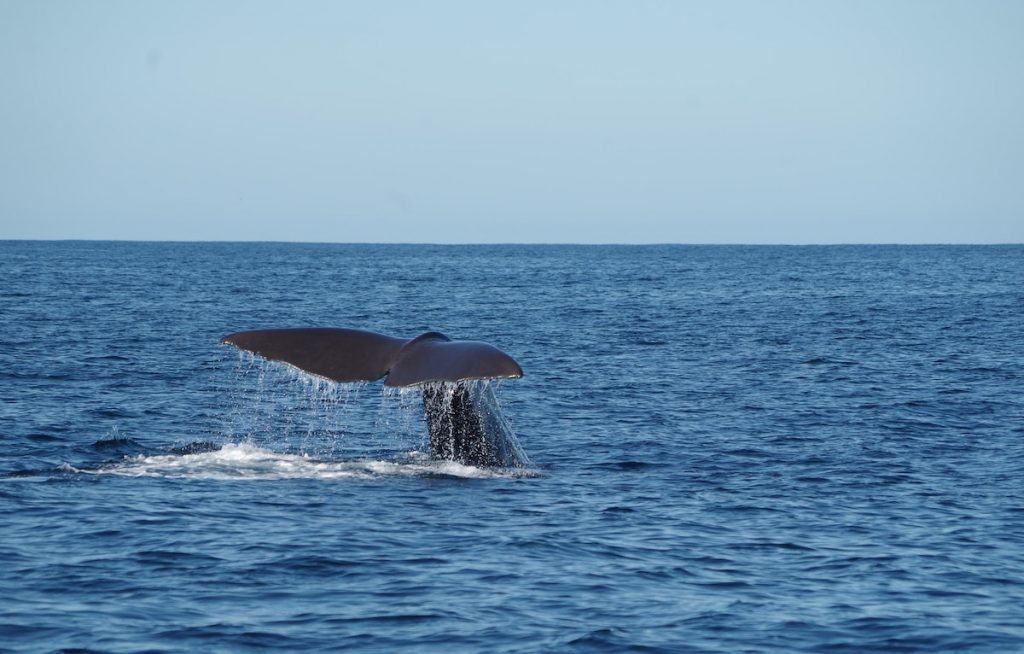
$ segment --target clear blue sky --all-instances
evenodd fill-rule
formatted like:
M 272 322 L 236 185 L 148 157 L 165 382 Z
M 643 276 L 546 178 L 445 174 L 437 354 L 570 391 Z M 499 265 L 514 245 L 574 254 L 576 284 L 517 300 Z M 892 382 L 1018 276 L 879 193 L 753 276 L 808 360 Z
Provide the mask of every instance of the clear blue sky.
M 942 1 L 490 2 L 0 1 L 0 238 L 46 238 L 388 242 L 844 243 L 849 242 L 1024 242 L 1024 1 Z

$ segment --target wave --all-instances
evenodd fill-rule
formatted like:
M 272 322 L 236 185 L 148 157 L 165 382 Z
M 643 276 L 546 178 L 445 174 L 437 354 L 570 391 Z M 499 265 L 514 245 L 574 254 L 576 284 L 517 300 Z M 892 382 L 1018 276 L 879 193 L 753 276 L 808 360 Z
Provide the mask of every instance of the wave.
M 407 460 L 394 461 L 369 459 L 345 461 L 320 460 L 307 454 L 292 454 L 273 451 L 246 442 L 225 444 L 221 449 L 191 453 L 128 456 L 119 461 L 105 464 L 95 468 L 77 468 L 66 463 L 59 469 L 66 473 L 183 479 L 226 480 L 264 480 L 311 479 L 327 480 L 348 479 L 370 479 L 394 476 L 433 477 L 449 477 L 474 479 L 530 477 L 540 474 L 534 470 L 518 468 L 489 468 L 470 466 L 451 461 L 434 460 L 419 452 L 409 452 Z

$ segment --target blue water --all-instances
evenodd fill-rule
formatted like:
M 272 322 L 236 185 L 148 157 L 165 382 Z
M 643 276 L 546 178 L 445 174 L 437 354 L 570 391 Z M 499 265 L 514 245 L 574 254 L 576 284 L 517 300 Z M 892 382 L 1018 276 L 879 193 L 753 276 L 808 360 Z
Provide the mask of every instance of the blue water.
M 55 242 L 2 242 L 0 260 L 0 649 L 15 651 L 280 651 L 695 652 L 1024 651 L 1024 246 L 728 247 L 421 246 Z M 355 327 L 408 338 L 428 330 L 493 343 L 520 361 L 526 377 L 499 383 L 496 394 L 531 462 L 524 469 L 492 470 L 429 461 L 418 396 L 371 385 L 335 386 L 218 345 L 219 337 L 239 329 L 313 325 Z

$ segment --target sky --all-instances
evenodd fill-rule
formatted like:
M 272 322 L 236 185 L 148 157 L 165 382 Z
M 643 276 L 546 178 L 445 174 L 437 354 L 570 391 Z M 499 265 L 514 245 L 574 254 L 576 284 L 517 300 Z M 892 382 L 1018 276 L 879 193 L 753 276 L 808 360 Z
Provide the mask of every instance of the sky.
M 421 1 L 345 2 L 0 0 L 0 239 L 76 239 L 485 243 L 1024 243 L 1024 3 L 1018 0 L 740 1 Z

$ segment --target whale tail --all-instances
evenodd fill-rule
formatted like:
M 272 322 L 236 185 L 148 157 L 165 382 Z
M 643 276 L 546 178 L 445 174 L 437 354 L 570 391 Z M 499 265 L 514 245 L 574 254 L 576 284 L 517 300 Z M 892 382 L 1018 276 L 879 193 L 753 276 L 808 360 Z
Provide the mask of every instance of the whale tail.
M 502 414 L 487 380 L 522 377 L 523 371 L 513 358 L 491 345 L 472 341 L 453 341 L 439 332 L 427 332 L 409 341 L 361 330 L 330 328 L 292 328 L 245 331 L 224 336 L 220 341 L 272 360 L 288 364 L 314 375 L 338 382 L 374 381 L 385 377 L 385 386 L 398 387 L 421 386 L 432 457 L 437 459 L 457 461 L 468 465 L 518 467 L 525 465 L 528 461 Z
M 387 336 L 362 330 L 331 328 L 289 328 L 237 332 L 221 338 L 222 342 L 259 355 L 267 359 L 287 363 L 308 373 L 338 382 L 374 381 L 386 377 L 385 386 L 402 387 L 434 382 L 457 382 L 469 380 L 522 377 L 523 371 L 513 358 L 489 344 L 472 341 L 454 341 L 439 332 L 428 332 L 409 340 Z

